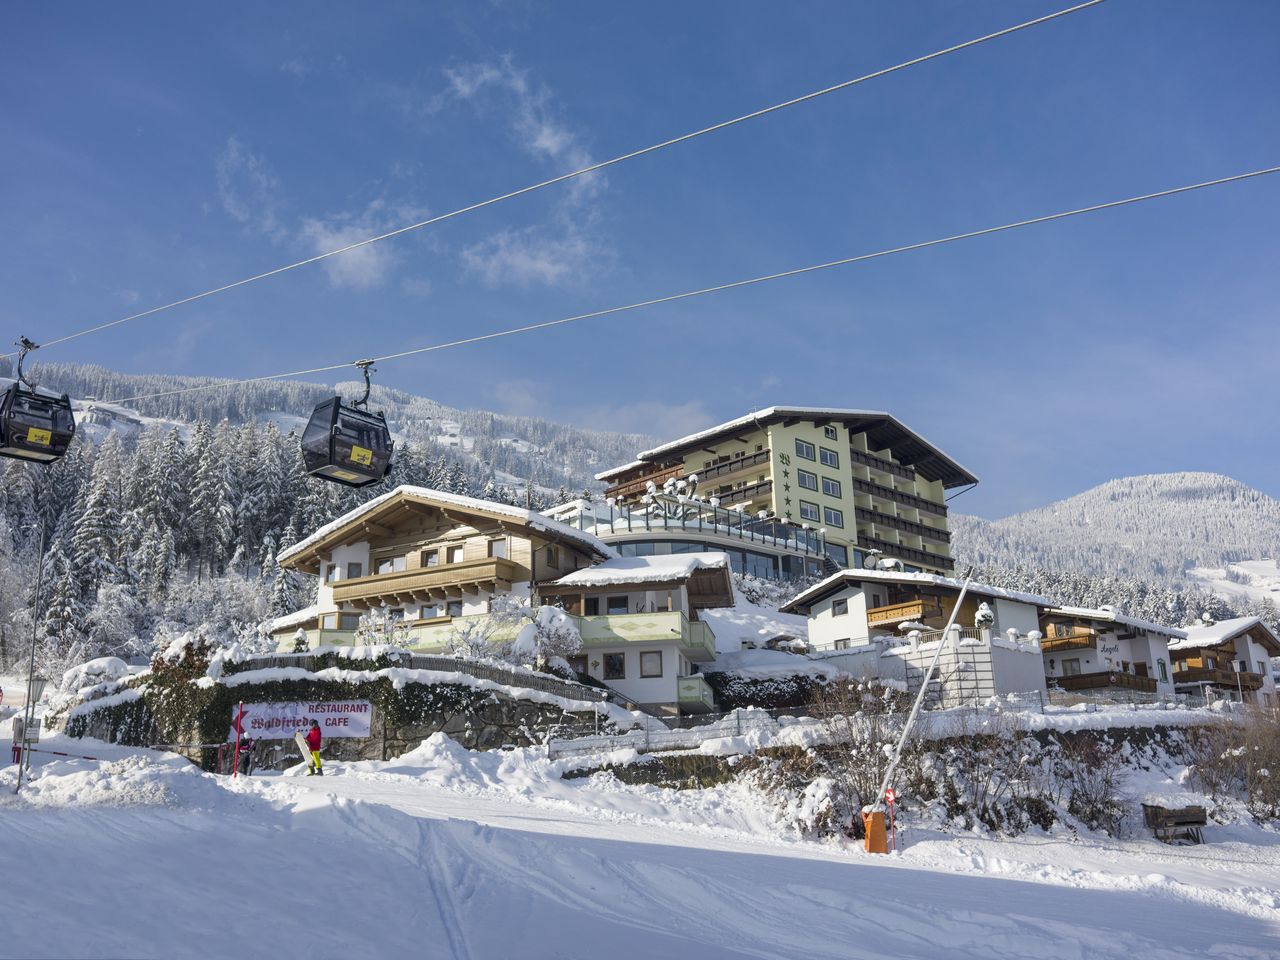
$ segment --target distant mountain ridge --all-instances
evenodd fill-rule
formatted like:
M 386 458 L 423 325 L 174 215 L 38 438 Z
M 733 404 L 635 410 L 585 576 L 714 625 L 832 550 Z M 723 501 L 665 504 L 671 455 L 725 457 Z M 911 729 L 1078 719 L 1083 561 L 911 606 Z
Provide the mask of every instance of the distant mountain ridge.
M 1280 501 L 1229 477 L 1213 473 L 1185 472 L 1136 476 L 1113 480 L 1048 506 L 995 521 L 957 514 L 952 514 L 953 550 L 958 562 L 1009 569 L 1036 569 L 1096 576 L 1130 577 L 1170 585 L 1187 585 L 1193 581 L 1186 571 L 1198 567 L 1221 567 L 1237 561 L 1280 556 Z

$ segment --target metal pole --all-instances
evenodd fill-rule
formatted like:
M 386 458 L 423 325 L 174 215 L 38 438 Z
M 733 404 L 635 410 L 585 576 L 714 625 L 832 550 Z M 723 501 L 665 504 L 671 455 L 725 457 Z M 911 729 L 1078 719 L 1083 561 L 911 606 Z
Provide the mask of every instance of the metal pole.
M 943 649 L 947 644 L 951 630 L 959 613 L 972 578 L 972 568 L 970 568 L 947 624 L 943 631 L 933 658 L 925 674 L 914 704 L 905 724 L 897 745 L 875 799 L 874 806 L 879 807 L 883 805 L 886 791 L 891 783 L 908 736 L 922 705 Z
M 35 654 L 38 635 L 38 623 L 39 601 L 42 589 L 46 532 L 43 521 L 41 521 L 38 551 L 36 584 L 32 604 L 32 630 L 26 699 L 24 710 L 22 754 L 19 763 L 17 784 L 14 793 L 18 793 L 22 785 L 24 770 L 29 762 L 29 756 L 26 744 L 27 733 L 34 715 L 33 693 Z

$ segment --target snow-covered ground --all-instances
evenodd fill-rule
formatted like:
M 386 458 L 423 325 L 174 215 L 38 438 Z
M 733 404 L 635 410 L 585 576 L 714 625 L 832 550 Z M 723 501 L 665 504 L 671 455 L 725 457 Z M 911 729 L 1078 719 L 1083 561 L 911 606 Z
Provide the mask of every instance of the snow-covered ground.
M 1229 601 L 1239 603 L 1269 599 L 1280 606 L 1280 567 L 1274 559 L 1243 561 L 1232 564 L 1225 568 L 1194 568 L 1187 571 L 1188 578 Z
M 558 775 L 578 760 L 549 761 L 536 750 L 473 754 L 440 735 L 396 761 L 328 765 L 326 777 L 264 776 L 233 780 L 205 775 L 177 757 L 55 737 L 42 746 L 101 757 L 98 762 L 41 755 L 34 783 L 14 798 L 14 767 L 0 768 L 0 867 L 10 882 L 0 957 L 201 957 L 652 958 L 1136 958 L 1275 957 L 1280 939 L 1280 834 L 1251 826 L 1209 827 L 1203 847 L 1169 847 L 1141 837 L 1117 842 L 1060 832 L 1009 840 L 912 829 L 901 854 L 873 858 L 854 847 L 787 839 L 760 797 L 735 784 L 694 792 L 623 786 L 606 774 L 566 782 Z

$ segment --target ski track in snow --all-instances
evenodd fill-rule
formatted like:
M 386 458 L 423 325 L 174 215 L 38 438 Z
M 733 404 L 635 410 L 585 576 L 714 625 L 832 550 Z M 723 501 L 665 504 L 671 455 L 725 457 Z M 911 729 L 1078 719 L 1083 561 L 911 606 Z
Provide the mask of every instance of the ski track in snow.
M 441 737 L 395 762 L 327 765 L 325 778 L 264 776 L 233 781 L 204 775 L 171 756 L 79 743 L 110 762 L 52 760 L 41 764 L 30 790 L 14 799 L 12 766 L 0 770 L 0 868 L 29 909 L 8 912 L 0 947 L 2 957 L 402 957 L 480 960 L 513 957 L 584 960 L 698 956 L 709 960 L 880 958 L 1042 958 L 1057 960 L 1219 957 L 1248 960 L 1280 955 L 1280 834 L 1248 826 L 1215 827 L 1211 846 L 1175 849 L 1145 839 L 1116 842 L 1062 835 L 1004 839 L 916 830 L 903 854 L 872 858 L 855 848 L 782 839 L 764 806 L 738 787 L 689 792 L 622 786 L 608 777 L 560 781 L 563 766 L 528 751 L 474 755 Z

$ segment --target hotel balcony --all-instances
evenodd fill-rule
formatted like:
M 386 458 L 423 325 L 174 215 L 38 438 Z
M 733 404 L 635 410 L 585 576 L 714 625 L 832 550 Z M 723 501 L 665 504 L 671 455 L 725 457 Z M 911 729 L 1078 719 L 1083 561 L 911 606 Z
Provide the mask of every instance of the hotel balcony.
M 769 496 L 772 490 L 772 481 L 767 480 L 760 482 L 752 483 L 729 491 L 714 493 L 709 490 L 704 490 L 700 488 L 699 493 L 705 492 L 705 496 L 718 498 L 721 506 L 727 506 L 738 503 L 749 501 L 759 496 Z
M 947 530 L 934 527 L 901 518 L 875 510 L 859 507 L 855 511 L 856 520 L 866 523 L 873 523 L 879 526 L 891 528 L 940 543 L 951 543 L 951 534 Z
M 855 491 L 927 512 L 937 516 L 945 517 L 947 513 L 946 505 L 916 495 L 898 491 L 890 487 L 853 477 L 851 481 L 852 487 Z
M 1232 669 L 1212 668 L 1174 669 L 1173 678 L 1175 684 L 1206 684 L 1225 689 L 1257 690 L 1264 684 L 1264 676 L 1260 673 L 1246 671 L 1238 672 Z
M 866 618 L 869 627 L 889 625 L 906 622 L 926 623 L 929 618 L 938 619 L 942 618 L 942 607 L 939 599 L 935 597 L 924 597 L 917 600 L 867 609 Z
M 429 604 L 487 593 L 510 590 L 512 583 L 528 578 L 524 568 L 508 559 L 493 557 L 423 568 L 419 568 L 336 581 L 331 585 L 335 604 L 349 604 L 362 608 L 372 608 L 385 603 L 390 606 L 418 603 Z
M 704 713 L 713 712 L 716 706 L 713 693 L 710 687 L 702 676 L 698 674 L 677 678 L 677 702 L 682 713 Z
M 1085 673 L 1068 676 L 1046 677 L 1046 684 L 1051 688 L 1055 686 L 1063 690 L 1108 689 L 1125 689 L 1154 694 L 1157 690 L 1157 682 L 1155 678 L 1145 677 L 1118 671 L 1103 671 L 1101 672 Z
M 948 556 L 924 551 L 859 534 L 857 538 L 857 545 L 866 550 L 878 550 L 888 557 L 899 559 L 906 563 L 948 570 L 954 569 L 954 561 Z
M 666 641 L 677 639 L 684 655 L 692 662 L 707 662 L 715 658 L 715 642 L 713 633 L 707 624 L 701 621 L 691 621 L 680 611 L 657 611 L 657 612 L 592 616 L 577 618 L 584 648 L 616 645 L 620 642 L 635 643 Z

